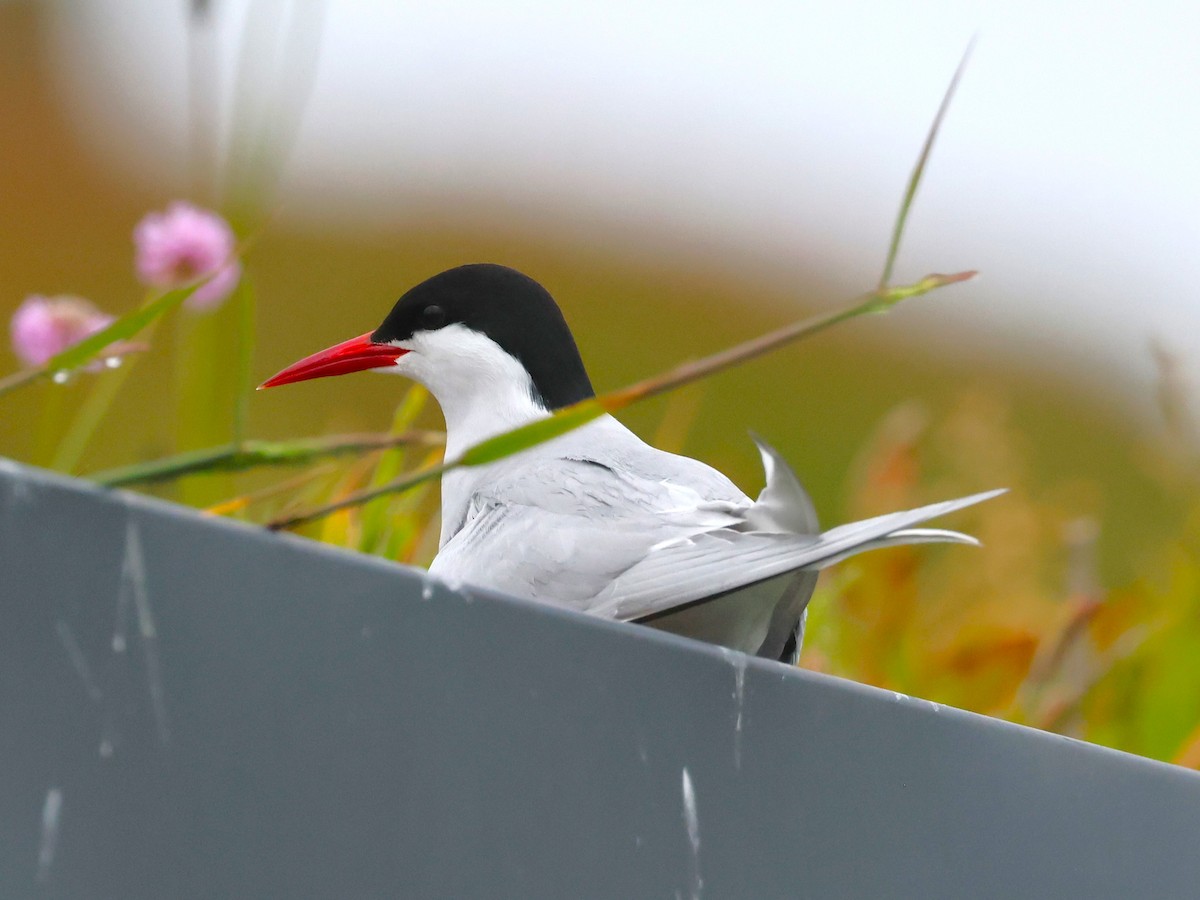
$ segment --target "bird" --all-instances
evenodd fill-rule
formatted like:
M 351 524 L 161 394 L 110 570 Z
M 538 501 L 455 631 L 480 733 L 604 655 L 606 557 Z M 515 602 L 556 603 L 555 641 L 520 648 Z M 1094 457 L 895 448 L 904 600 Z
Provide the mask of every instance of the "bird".
M 876 547 L 923 542 L 979 543 L 963 533 L 915 526 L 1004 492 L 990 491 L 821 531 L 813 504 L 796 475 L 777 451 L 755 436 L 765 472 L 765 488 L 753 500 L 720 471 L 698 460 L 652 447 L 607 413 L 561 436 L 491 463 L 449 470 L 442 476 L 440 546 L 428 572 L 448 583 L 476 586 L 622 621 L 640 623 L 753 655 L 795 663 L 802 643 L 808 604 L 820 570 L 848 556 Z M 452 460 L 477 443 L 596 395 L 574 338 L 553 296 L 533 278 L 498 263 L 475 263 L 446 270 L 407 290 L 376 329 L 299 360 L 260 385 L 264 388 L 366 370 L 402 375 L 425 386 L 440 405 L 446 424 L 445 459 Z

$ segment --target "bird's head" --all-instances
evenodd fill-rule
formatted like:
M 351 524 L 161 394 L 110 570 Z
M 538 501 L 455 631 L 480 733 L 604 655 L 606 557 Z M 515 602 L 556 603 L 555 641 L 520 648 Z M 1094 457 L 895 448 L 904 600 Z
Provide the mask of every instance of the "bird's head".
M 572 335 L 555 301 L 538 282 L 512 269 L 494 264 L 471 264 L 445 271 L 415 286 L 402 296 L 377 329 L 319 352 L 294 363 L 260 385 L 260 389 L 305 380 L 368 370 L 402 374 L 427 386 L 442 406 L 470 403 L 503 402 L 505 393 L 526 393 L 541 409 L 554 410 L 594 395 Z

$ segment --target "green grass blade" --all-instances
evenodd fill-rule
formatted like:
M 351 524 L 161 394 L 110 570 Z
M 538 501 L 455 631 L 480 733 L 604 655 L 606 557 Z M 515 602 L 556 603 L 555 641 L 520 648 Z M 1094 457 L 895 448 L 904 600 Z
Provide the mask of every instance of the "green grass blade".
M 455 466 L 474 466 L 490 463 L 545 442 L 570 431 L 604 414 L 606 410 L 598 399 L 592 398 L 572 405 L 558 411 L 552 416 L 529 423 L 477 444 L 467 450 L 458 460 L 454 461 Z
M 145 463 L 140 463 L 102 471 L 86 476 L 99 485 L 107 487 L 117 487 L 136 484 L 148 484 L 180 478 L 190 474 L 222 469 L 226 466 L 234 464 L 239 454 L 237 448 L 230 446 L 221 446 L 183 453 Z
M 90 362 L 114 343 L 131 339 L 149 325 L 184 302 L 204 282 L 198 282 L 181 288 L 170 290 L 152 299 L 144 305 L 117 319 L 110 325 L 51 358 L 42 368 L 48 372 L 68 371 L 76 369 Z
M 458 465 L 445 463 L 416 470 L 388 484 L 375 488 L 349 494 L 339 500 L 317 508 L 273 520 L 266 525 L 271 530 L 287 529 L 322 518 L 334 512 L 363 504 L 368 501 L 386 494 L 401 492 L 437 479 Z
M 972 37 L 953 75 L 929 130 L 921 152 L 907 184 L 900 208 L 894 223 L 892 234 L 879 284 L 880 291 L 887 288 L 891 280 L 895 263 L 910 211 L 929 159 L 935 141 L 974 47 L 976 39 Z
M 437 446 L 445 440 L 440 432 L 413 430 L 399 434 L 369 434 L 297 439 L 286 441 L 270 441 L 248 440 L 239 445 L 226 444 L 182 453 L 156 460 L 97 472 L 87 476 L 98 484 L 111 487 L 155 483 L 174 480 L 191 475 L 241 471 L 262 467 L 297 465 L 339 456 L 360 454 L 410 444 Z
M 234 444 L 241 444 L 245 436 L 249 400 L 254 393 L 253 362 L 256 340 L 256 321 L 257 299 L 252 280 L 248 274 L 243 273 L 234 298 L 238 313 L 238 360 L 237 391 L 234 404 L 232 434 Z

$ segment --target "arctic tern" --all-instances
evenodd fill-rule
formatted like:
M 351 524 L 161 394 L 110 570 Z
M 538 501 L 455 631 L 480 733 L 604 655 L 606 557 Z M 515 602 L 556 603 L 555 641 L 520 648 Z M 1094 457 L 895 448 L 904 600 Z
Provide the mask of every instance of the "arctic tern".
M 651 447 L 607 414 L 560 437 L 490 464 L 453 470 L 443 476 L 440 548 L 428 571 L 439 577 L 625 621 L 638 622 L 763 657 L 794 663 L 802 640 L 807 605 L 820 569 L 865 549 L 919 542 L 978 543 L 964 534 L 914 526 L 1002 493 L 993 491 L 849 524 L 821 534 L 813 505 L 792 470 L 774 450 L 758 439 L 767 485 L 753 501 L 720 472 L 699 461 Z M 364 370 L 401 374 L 426 386 L 440 405 L 446 422 L 446 459 L 453 459 L 474 444 L 595 395 L 573 337 L 555 301 L 538 282 L 508 267 L 473 263 L 438 274 L 405 293 L 377 329 L 300 360 L 264 383 L 265 387 Z

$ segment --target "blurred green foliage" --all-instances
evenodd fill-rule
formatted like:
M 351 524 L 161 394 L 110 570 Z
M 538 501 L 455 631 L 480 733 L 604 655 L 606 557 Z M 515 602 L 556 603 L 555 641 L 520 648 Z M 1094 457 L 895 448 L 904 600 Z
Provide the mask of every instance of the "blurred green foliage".
M 1119 587 L 1105 587 L 1098 569 L 1098 540 L 1105 522 L 1099 507 L 1102 486 L 1084 482 L 1037 485 L 1025 436 L 1014 423 L 1010 405 L 992 392 L 966 391 L 946 415 L 932 419 L 918 404 L 904 404 L 883 420 L 857 461 L 848 489 L 847 514 L 856 517 L 959 493 L 983 480 L 1010 485 L 1010 495 L 972 510 L 967 530 L 981 538 L 985 548 L 975 555 L 952 548 L 905 548 L 852 558 L 830 573 L 818 590 L 801 665 L 1183 765 L 1200 767 L 1200 615 L 1200 546 L 1194 538 L 1200 470 L 1174 469 L 1157 485 L 1164 494 L 1176 494 L 1187 520 L 1179 533 L 1143 551 L 1135 566 L 1144 574 Z

